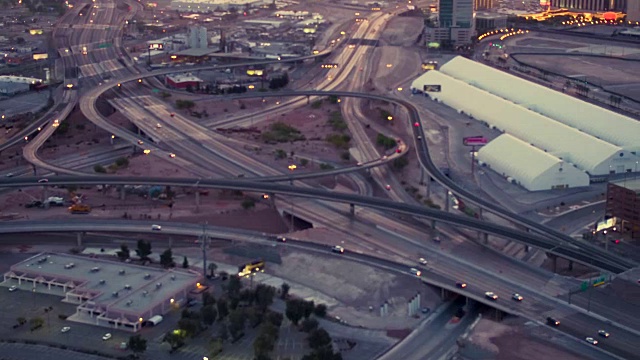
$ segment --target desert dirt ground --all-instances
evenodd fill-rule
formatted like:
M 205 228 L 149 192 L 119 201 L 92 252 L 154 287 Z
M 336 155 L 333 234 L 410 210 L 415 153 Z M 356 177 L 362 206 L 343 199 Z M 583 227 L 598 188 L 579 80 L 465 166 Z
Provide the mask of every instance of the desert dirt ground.
M 527 360 L 550 359 L 577 360 L 583 359 L 578 355 L 570 352 L 544 339 L 546 329 L 532 329 L 524 328 L 521 320 L 514 320 L 513 324 L 508 320 L 502 323 L 498 323 L 485 319 L 481 319 L 470 334 L 469 338 L 473 344 L 479 347 L 481 352 L 492 354 L 484 359 L 507 360 Z M 467 358 L 475 358 L 471 356 Z

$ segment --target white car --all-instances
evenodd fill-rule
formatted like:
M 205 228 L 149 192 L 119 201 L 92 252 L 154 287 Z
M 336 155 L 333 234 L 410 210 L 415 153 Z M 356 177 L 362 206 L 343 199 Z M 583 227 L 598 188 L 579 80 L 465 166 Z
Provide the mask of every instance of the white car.
M 154 224 L 151 226 L 151 230 L 154 231 L 161 231 L 162 229 L 161 225 Z
M 341 254 L 344 253 L 345 249 L 341 246 L 337 245 L 337 246 L 332 247 L 332 252 L 339 253 Z
M 63 333 L 69 332 L 71 328 L 68 326 L 66 326 L 62 328 L 61 331 Z
M 110 333 L 105 333 L 107 334 L 103 335 L 102 340 L 104 341 L 108 340 L 112 338 L 112 334 Z
M 13 285 L 14 286 L 9 287 L 9 291 L 12 292 L 16 291 L 18 290 L 17 286 Z
M 420 258 L 419 261 L 419 263 L 423 265 L 427 265 L 428 263 L 428 261 L 426 259 L 422 258 Z
M 586 341 L 589 343 L 593 345 L 597 345 L 598 343 L 598 341 L 592 337 L 586 337 L 585 340 Z
M 498 295 L 492 292 L 485 292 L 485 297 L 491 300 L 496 301 L 498 299 Z
M 523 296 L 519 295 L 521 294 L 515 293 L 512 295 L 512 299 L 516 301 L 521 301 L 523 300 Z
M 611 335 L 610 334 L 608 331 L 604 330 L 599 330 L 598 333 L 601 337 L 607 338 Z
M 160 129 L 161 127 L 162 129 L 162 125 L 159 123 L 157 123 L 156 126 L 156 128 Z
M 417 269 L 413 268 L 411 268 L 410 271 L 411 274 L 419 277 L 420 275 L 421 277 L 421 271 Z

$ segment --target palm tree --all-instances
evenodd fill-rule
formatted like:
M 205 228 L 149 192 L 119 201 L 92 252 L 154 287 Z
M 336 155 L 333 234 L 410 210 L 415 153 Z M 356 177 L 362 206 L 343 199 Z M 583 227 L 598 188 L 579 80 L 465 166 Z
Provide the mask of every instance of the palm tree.
M 214 277 L 215 270 L 217 269 L 217 265 L 214 263 L 209 263 L 208 265 L 208 269 L 210 273 L 210 277 Z

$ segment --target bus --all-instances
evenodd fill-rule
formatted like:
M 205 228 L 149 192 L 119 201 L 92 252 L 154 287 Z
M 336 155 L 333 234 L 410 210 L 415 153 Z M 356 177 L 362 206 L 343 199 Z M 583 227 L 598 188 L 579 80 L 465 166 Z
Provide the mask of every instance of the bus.
M 238 276 L 242 277 L 249 275 L 253 273 L 260 272 L 264 272 L 265 265 L 265 261 L 261 259 L 258 259 L 240 266 L 239 265 Z

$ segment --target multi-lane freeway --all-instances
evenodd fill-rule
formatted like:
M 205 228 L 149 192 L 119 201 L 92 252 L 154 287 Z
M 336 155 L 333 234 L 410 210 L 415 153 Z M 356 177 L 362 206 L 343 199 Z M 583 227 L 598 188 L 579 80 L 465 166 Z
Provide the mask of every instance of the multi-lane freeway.
M 440 264 L 445 268 L 450 261 L 453 268 L 462 269 L 467 274 L 464 279 L 469 285 L 463 289 L 457 287 L 455 279 L 435 268 L 423 267 L 420 280 L 426 283 L 461 295 L 505 312 L 543 323 L 546 316 L 552 315 L 561 321 L 562 325 L 559 329 L 581 338 L 595 335 L 599 329 L 606 329 L 613 334 L 610 338 L 602 341 L 600 348 L 614 354 L 609 358 L 624 359 L 636 359 L 640 346 L 637 341 L 640 331 L 618 324 L 530 288 L 528 284 L 514 283 L 484 269 L 474 267 L 463 262 L 458 262 L 454 256 L 448 255 L 447 261 Z M 0 224 L 0 233 L 73 232 L 142 233 L 159 233 L 152 229 L 152 224 L 160 224 L 164 235 L 184 235 L 196 237 L 202 235 L 203 229 L 202 225 L 172 222 L 153 222 L 122 220 L 98 220 L 80 219 L 61 222 L 57 220 L 21 221 Z M 210 237 L 214 238 L 263 244 L 271 244 L 272 236 L 260 232 L 211 226 L 206 226 L 205 231 Z M 348 251 L 342 256 L 346 259 L 404 274 L 409 274 L 409 268 L 416 265 L 406 262 L 399 262 Z M 312 251 L 331 252 L 328 246 L 288 238 L 287 243 L 277 243 L 281 246 L 290 246 Z M 496 301 L 488 299 L 484 294 L 489 289 L 501 297 Z M 515 291 L 524 297 L 524 301 L 514 301 L 509 298 Z M 483 287 L 487 278 L 491 278 L 491 288 Z
M 607 254 L 557 232 L 553 232 L 545 227 L 517 215 L 511 214 L 492 203 L 479 198 L 459 187 L 442 174 L 430 159 L 425 140 L 418 141 L 418 135 L 426 138 L 416 109 L 408 102 L 374 95 L 351 93 L 335 93 L 339 96 L 355 96 L 392 102 L 404 107 L 408 110 L 414 133 L 414 139 L 422 165 L 432 177 L 449 189 L 456 195 L 539 233 L 540 235 L 529 234 L 483 222 L 475 219 L 438 212 L 431 212 L 421 207 L 352 195 L 346 198 L 341 194 L 307 188 L 296 188 L 283 185 L 261 183 L 267 178 L 274 180 L 290 180 L 292 176 L 283 176 L 278 172 L 255 163 L 256 160 L 235 156 L 241 167 L 249 167 L 256 170 L 247 172 L 261 177 L 254 182 L 225 180 L 179 179 L 124 179 L 117 184 L 172 184 L 172 180 L 178 186 L 224 187 L 250 191 L 261 191 L 356 204 L 387 211 L 392 210 L 407 214 L 423 216 L 443 222 L 455 224 L 520 241 L 545 249 L 550 252 L 613 272 L 623 271 L 635 265 L 627 260 Z M 111 124 L 99 114 L 95 106 L 98 97 L 119 83 L 123 84 L 141 79 L 186 70 L 180 69 L 160 70 L 141 75 L 133 68 L 125 68 L 109 60 L 123 55 L 117 46 L 100 50 L 96 49 L 97 45 L 110 38 L 118 39 L 119 29 L 115 26 L 95 26 L 96 21 L 102 24 L 117 24 L 117 21 L 105 21 L 113 18 L 116 11 L 107 3 L 99 5 L 105 11 L 95 15 L 90 7 L 84 14 L 86 20 L 81 28 L 96 32 L 94 37 L 87 33 L 69 45 L 74 57 L 80 61 L 90 61 L 80 67 L 87 72 L 82 84 L 95 86 L 91 91 L 85 92 L 80 100 L 80 107 L 90 120 L 100 127 L 142 148 L 139 136 L 123 130 Z M 574 317 L 586 316 L 577 320 L 568 320 L 572 329 L 579 329 L 577 335 L 591 327 L 600 326 L 593 318 L 562 303 L 541 296 L 533 303 L 528 315 L 516 309 L 510 312 L 540 319 L 541 314 L 553 310 L 547 304 L 554 304 L 562 315 Z M 189 140 L 191 143 L 184 149 L 193 156 L 199 151 L 206 151 L 221 157 L 226 156 L 215 146 L 201 144 L 215 140 L 208 137 L 200 142 L 196 137 Z M 631 337 L 626 338 L 621 329 L 620 342 L 612 342 L 610 346 L 620 353 L 632 354 L 638 349 L 628 345 Z M 115 178 L 104 179 L 86 176 L 75 179 L 66 179 L 67 183 L 90 184 L 114 183 Z M 101 83 L 100 75 L 89 70 L 96 67 L 96 63 L 103 69 L 107 69 L 118 77 L 109 83 Z M 504 280 L 493 280 L 497 291 L 507 293 L 519 287 L 505 278 Z M 2 183 L 11 186 L 26 186 L 43 185 L 35 179 L 25 179 L 26 183 L 18 183 L 23 179 L 11 179 Z M 317 96 L 326 96 L 334 93 L 324 92 L 290 93 L 286 94 L 280 93 L 276 96 L 291 96 L 299 98 L 300 95 Z M 204 134 L 203 130 L 188 124 L 188 120 L 176 119 L 177 127 L 192 128 L 195 134 Z M 374 31 L 384 24 L 385 17 L 372 17 L 372 23 L 379 19 L 378 25 L 363 29 L 361 35 L 366 36 L 369 30 Z M 449 288 L 453 281 L 440 272 L 432 274 L 434 279 L 442 277 L 442 287 Z M 330 78 L 322 84 L 329 84 L 337 78 L 345 78 L 349 72 L 329 73 Z M 78 54 L 81 48 L 79 44 L 89 44 L 90 50 L 88 56 Z M 351 61 L 355 58 L 343 52 L 340 59 L 354 67 Z M 49 185 L 62 184 L 65 179 L 49 178 Z M 279 62 L 275 60 L 271 61 L 236 64 L 234 66 L 245 66 L 249 64 Z M 193 71 L 201 69 L 216 69 L 220 66 L 208 66 L 189 69 Z M 473 278 L 478 269 L 468 271 L 468 278 Z M 522 289 L 528 298 L 538 296 L 533 292 L 529 293 Z M 380 161 L 374 160 L 369 166 L 379 165 Z M 484 274 L 488 277 L 501 277 L 497 274 Z M 464 268 L 464 264 L 456 263 L 457 269 Z M 322 89 L 333 89 L 334 87 L 317 86 Z M 168 151 L 157 147 L 159 153 Z M 64 173 L 66 169 L 57 169 L 59 173 Z M 75 229 L 68 228 L 67 231 L 84 231 Z M 478 279 L 478 284 L 488 281 Z M 128 62 L 124 56 L 122 65 Z M 46 163 L 40 161 L 40 165 L 46 167 Z M 275 96 L 268 93 L 258 95 Z M 355 170 L 346 168 L 345 172 Z M 504 281 L 504 285 L 499 285 L 500 281 Z M 304 103 L 298 99 L 297 103 Z M 32 161 L 39 161 L 34 157 Z

